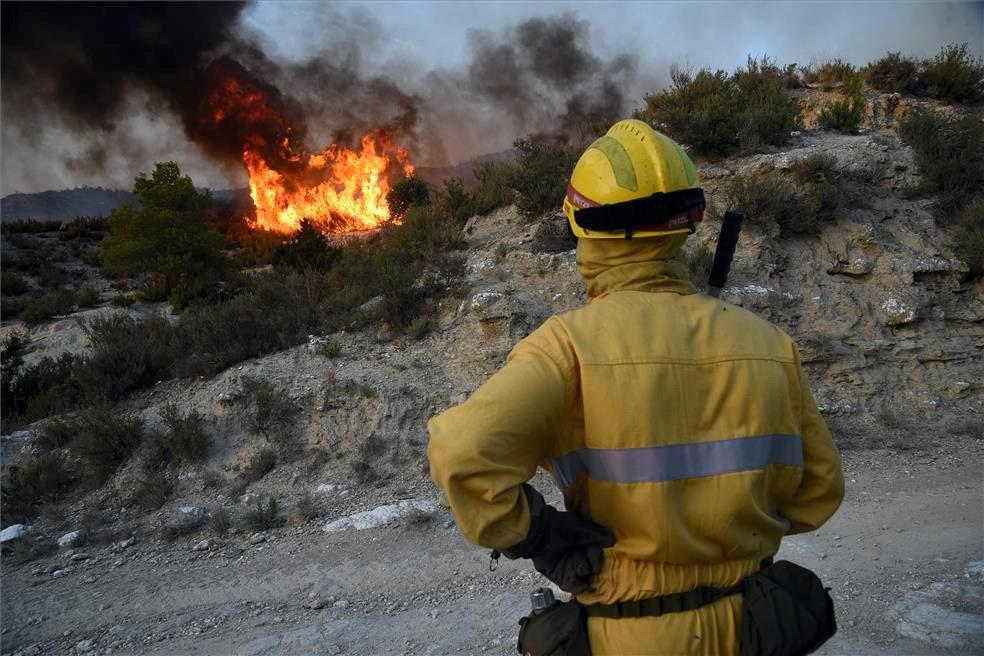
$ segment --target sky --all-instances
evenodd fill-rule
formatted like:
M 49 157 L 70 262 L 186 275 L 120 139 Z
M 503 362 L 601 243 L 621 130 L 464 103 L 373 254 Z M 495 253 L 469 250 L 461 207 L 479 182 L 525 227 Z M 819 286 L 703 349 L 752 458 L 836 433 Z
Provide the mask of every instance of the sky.
M 460 82 L 483 34 L 500 40 L 525 19 L 569 15 L 588 24 L 584 47 L 605 63 L 627 53 L 634 61 L 632 75 L 619 78 L 624 81 L 628 112 L 640 104 L 643 95 L 667 83 L 670 64 L 732 70 L 751 57 L 768 55 L 781 64 L 823 61 L 837 57 L 860 66 L 893 50 L 914 57 L 931 57 L 946 43 L 967 43 L 973 55 L 984 56 L 984 3 L 902 2 L 746 2 L 427 2 L 350 3 L 259 2 L 245 8 L 235 29 L 241 39 L 257 45 L 273 61 L 301 64 L 317 53 L 325 61 L 349 59 L 360 77 L 384 77 L 405 92 L 425 97 Z M 151 170 L 154 161 L 173 159 L 199 184 L 219 188 L 244 185 L 245 175 L 236 166 L 219 165 L 184 135 L 179 118 L 159 112 L 146 113 L 156 102 L 142 90 L 134 90 L 110 131 L 95 135 L 60 121 L 56 115 L 27 118 L 5 102 L 0 117 L 0 195 L 85 185 L 130 188 L 135 172 Z M 456 133 L 454 138 L 445 137 L 440 156 L 451 161 L 508 147 L 523 122 L 495 124 L 498 108 L 492 107 L 465 130 L 475 112 L 436 112 L 426 127 L 432 141 L 440 130 Z M 121 147 L 108 147 L 98 167 L 77 165 L 96 139 L 111 139 Z M 0 78 L 0 97 L 12 91 Z

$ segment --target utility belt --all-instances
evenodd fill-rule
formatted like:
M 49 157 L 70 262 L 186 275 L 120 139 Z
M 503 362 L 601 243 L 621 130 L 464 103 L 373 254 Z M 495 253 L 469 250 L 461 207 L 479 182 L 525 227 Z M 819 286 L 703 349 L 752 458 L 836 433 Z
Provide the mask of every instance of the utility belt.
M 740 627 L 739 656 L 797 656 L 812 653 L 837 632 L 832 598 L 812 571 L 787 561 L 780 561 L 773 564 L 769 561 L 760 571 L 746 577 L 736 585 L 725 588 L 702 587 L 690 591 L 641 600 L 584 606 L 575 600 L 565 603 L 555 602 L 547 608 L 538 610 L 520 621 L 519 652 L 525 656 L 590 656 L 590 646 L 587 634 L 587 620 L 591 617 L 613 619 L 655 617 L 669 613 L 691 611 L 736 594 L 744 594 L 744 605 Z

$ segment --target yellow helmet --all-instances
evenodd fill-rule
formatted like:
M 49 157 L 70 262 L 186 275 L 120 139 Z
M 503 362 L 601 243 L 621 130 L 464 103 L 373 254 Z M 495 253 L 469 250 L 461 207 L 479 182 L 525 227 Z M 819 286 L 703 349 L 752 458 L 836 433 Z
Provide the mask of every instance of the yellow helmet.
M 575 235 L 580 238 L 624 238 L 661 236 L 694 232 L 696 223 L 702 221 L 705 202 L 695 166 L 687 154 L 676 142 L 639 120 L 627 119 L 615 123 L 606 134 L 591 144 L 578 161 L 572 173 L 563 205 L 564 212 Z

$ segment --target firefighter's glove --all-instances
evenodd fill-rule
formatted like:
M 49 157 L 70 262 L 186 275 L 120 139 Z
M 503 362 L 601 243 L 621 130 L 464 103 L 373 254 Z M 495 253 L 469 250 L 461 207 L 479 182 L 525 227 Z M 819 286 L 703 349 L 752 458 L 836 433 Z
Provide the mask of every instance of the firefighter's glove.
M 536 570 L 569 593 L 579 593 L 588 590 L 594 577 L 600 569 L 603 555 L 602 549 L 615 545 L 615 535 L 607 528 L 580 517 L 576 513 L 560 511 L 546 504 L 541 494 L 528 484 L 523 484 L 523 490 L 530 509 L 530 527 L 526 539 L 501 553 L 510 558 L 530 558 Z

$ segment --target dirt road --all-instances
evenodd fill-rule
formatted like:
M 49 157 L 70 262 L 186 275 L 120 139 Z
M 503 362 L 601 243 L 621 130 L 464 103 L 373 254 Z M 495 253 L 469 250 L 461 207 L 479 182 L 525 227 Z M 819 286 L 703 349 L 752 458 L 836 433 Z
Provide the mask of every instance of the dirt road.
M 419 517 L 383 528 L 325 534 L 322 523 L 268 533 L 265 541 L 252 545 L 246 535 L 231 536 L 203 551 L 192 551 L 200 536 L 165 545 L 148 538 L 117 554 L 105 547 L 88 551 L 89 560 L 69 561 L 61 554 L 26 565 L 4 565 L 2 654 L 329 654 L 334 655 L 421 654 L 513 654 L 516 620 L 527 610 L 527 593 L 541 582 L 524 563 L 503 562 L 495 573 L 488 572 L 488 553 L 465 544 L 444 514 L 427 520 Z M 984 443 L 977 441 L 943 443 L 931 453 L 875 451 L 845 453 L 848 498 L 836 517 L 817 534 L 788 539 L 780 555 L 815 569 L 834 590 L 841 629 L 822 654 L 973 654 L 984 648 L 984 526 L 982 515 Z M 69 566 L 72 570 L 55 578 L 49 569 Z

